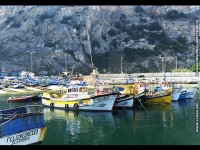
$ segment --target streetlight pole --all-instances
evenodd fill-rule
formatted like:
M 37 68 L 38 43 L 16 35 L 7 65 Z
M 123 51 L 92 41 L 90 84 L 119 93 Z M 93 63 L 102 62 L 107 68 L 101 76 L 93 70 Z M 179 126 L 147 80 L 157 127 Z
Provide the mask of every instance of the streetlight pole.
M 142 64 L 142 72 L 144 72 L 143 69 L 143 61 Z
M 160 57 L 162 60 L 162 71 L 164 74 L 164 66 L 163 62 L 165 58 L 166 57 Z
M 177 57 L 175 57 L 176 59 L 176 73 L 177 71 Z
M 31 54 L 31 73 L 32 71 L 32 55 L 36 52 L 32 51 L 34 52 L 28 51 L 27 52 Z
M 67 71 L 66 66 L 66 53 L 65 56 L 65 71 Z
M 164 76 L 164 82 L 165 80 L 165 75 L 164 62 L 163 64 L 165 57 L 160 57 L 162 60 L 162 69 Z
M 121 75 L 123 73 L 122 68 L 122 61 L 123 57 L 121 57 Z
M 72 75 L 73 77 L 73 72 L 74 66 L 72 66 Z

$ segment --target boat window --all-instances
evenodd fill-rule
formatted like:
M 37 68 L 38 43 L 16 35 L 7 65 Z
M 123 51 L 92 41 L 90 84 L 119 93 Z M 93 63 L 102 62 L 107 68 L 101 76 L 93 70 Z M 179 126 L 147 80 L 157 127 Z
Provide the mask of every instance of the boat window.
M 80 87 L 79 90 L 79 92 L 82 92 L 82 87 Z
M 123 91 L 125 89 L 122 87 L 118 87 L 119 91 Z
M 68 93 L 70 93 L 72 90 L 73 89 L 68 89 Z
M 74 92 L 78 92 L 78 89 L 76 88 L 74 88 Z
M 88 90 L 87 86 L 86 88 L 85 86 L 85 92 L 89 91 Z

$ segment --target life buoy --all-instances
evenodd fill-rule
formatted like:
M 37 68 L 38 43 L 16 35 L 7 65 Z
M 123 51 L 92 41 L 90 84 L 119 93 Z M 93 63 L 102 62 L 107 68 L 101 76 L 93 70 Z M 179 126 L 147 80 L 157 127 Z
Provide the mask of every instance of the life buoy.
M 68 108 L 70 106 L 67 104 L 65 104 L 65 108 Z
M 76 109 L 78 108 L 78 104 L 76 102 L 74 105 L 75 110 Z
M 53 107 L 54 105 L 54 103 L 52 103 L 51 102 L 50 107 Z

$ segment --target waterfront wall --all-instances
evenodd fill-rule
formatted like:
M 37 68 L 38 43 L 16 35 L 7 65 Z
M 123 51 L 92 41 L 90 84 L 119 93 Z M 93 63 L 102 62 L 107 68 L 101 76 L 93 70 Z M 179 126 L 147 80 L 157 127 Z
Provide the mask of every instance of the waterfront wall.
M 136 80 L 138 79 L 137 77 L 143 74 L 145 79 L 150 79 L 157 78 L 159 80 L 163 80 L 165 74 L 166 79 L 170 80 L 181 81 L 185 82 L 186 81 L 193 81 L 197 82 L 200 81 L 200 76 L 195 76 L 195 72 L 166 72 L 164 73 L 139 73 L 125 74 L 127 73 L 119 74 L 99 74 L 98 77 L 99 80 L 110 82 L 116 82 L 116 80 L 120 81 L 127 80 L 127 78 L 134 79 L 132 80 Z M 95 80 L 95 76 L 93 75 L 87 75 L 89 76 L 84 76 L 84 80 L 90 84 L 94 84 Z

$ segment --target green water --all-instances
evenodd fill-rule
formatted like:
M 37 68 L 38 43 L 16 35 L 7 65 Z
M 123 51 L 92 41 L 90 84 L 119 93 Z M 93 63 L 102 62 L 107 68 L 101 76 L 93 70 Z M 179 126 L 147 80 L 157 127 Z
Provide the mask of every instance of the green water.
M 143 110 L 142 107 L 138 107 L 134 110 L 115 110 L 112 112 L 89 112 L 79 111 L 75 112 L 56 109 L 52 109 L 44 107 L 45 123 L 47 127 L 47 131 L 42 145 L 200 145 L 200 129 L 198 133 L 196 131 L 196 123 L 200 121 L 196 121 L 197 104 L 200 105 L 199 94 L 197 93 L 194 99 L 181 102 L 174 102 L 168 105 L 159 105 L 157 104 L 145 105 L 146 110 Z M 3 95 L 0 98 L 0 109 L 9 108 L 29 104 L 41 104 L 41 102 L 11 103 L 7 103 L 6 99 L 9 96 Z

